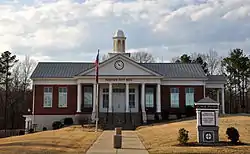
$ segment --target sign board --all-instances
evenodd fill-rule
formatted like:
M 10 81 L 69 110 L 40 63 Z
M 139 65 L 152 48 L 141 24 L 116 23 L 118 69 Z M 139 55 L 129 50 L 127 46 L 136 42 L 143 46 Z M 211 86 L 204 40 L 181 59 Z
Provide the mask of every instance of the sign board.
M 127 81 L 132 81 L 132 79 L 124 78 L 112 78 L 110 79 L 105 79 L 105 81 L 112 82 L 122 82 L 120 81 L 125 82 L 123 81 L 129 82 Z
M 218 105 L 195 105 L 195 108 L 204 109 L 218 109 L 219 108 Z
M 216 123 L 215 122 L 216 118 L 215 120 L 215 112 L 210 112 L 212 111 L 208 112 L 210 111 L 202 111 L 201 114 L 201 125 L 210 126 L 215 126 Z

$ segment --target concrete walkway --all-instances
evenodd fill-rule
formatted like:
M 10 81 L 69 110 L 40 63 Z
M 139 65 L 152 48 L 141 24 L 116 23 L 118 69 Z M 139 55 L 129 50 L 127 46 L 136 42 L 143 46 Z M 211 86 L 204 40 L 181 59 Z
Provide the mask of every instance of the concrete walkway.
M 137 135 L 135 131 L 122 131 L 122 147 L 121 149 L 117 149 L 113 148 L 113 136 L 115 132 L 116 131 L 104 131 L 99 137 L 89 150 L 88 149 L 87 154 L 148 154 L 148 152 L 143 145 Z

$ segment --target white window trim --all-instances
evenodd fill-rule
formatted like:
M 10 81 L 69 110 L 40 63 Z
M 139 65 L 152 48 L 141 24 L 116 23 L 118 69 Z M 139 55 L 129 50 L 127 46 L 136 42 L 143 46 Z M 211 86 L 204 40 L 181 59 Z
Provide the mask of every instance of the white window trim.
M 43 90 L 43 108 L 52 108 L 53 104 L 53 87 L 51 86 L 52 87 L 49 86 L 47 87 L 44 87 Z M 45 102 L 45 97 L 48 96 L 46 95 L 51 96 L 51 105 L 49 106 L 47 106 Z M 51 92 L 45 92 L 45 89 L 47 88 L 51 88 Z
M 130 88 L 128 89 L 133 89 L 134 91 L 135 92 L 130 92 L 129 90 L 129 108 L 134 108 L 132 109 L 136 108 L 136 89 L 134 88 Z M 134 95 L 134 107 L 131 107 L 130 102 L 130 95 Z
M 154 99 L 155 95 L 154 97 L 154 88 L 152 87 L 146 87 L 145 90 L 145 107 L 148 108 L 154 108 L 154 101 L 155 97 Z M 148 94 L 153 94 L 152 97 L 153 95 L 152 102 L 152 106 L 148 107 L 146 101 L 147 103 L 146 99 L 147 93 L 150 93 Z M 153 91 L 152 93 L 150 92 L 147 92 L 146 88 L 147 89 L 152 89 Z
M 83 107 L 85 108 L 89 108 L 93 107 L 93 87 L 90 86 L 86 87 L 88 86 L 84 87 L 84 94 Z M 85 104 L 86 106 L 85 99 L 85 92 L 86 94 L 85 90 L 86 92 L 85 88 L 91 88 L 92 92 L 91 90 L 91 96 L 92 94 L 91 99 L 91 104 L 87 104 L 89 105 L 91 106 L 86 107 Z M 88 91 L 87 93 L 89 93 Z
M 170 107 L 173 108 L 180 108 L 180 102 L 179 98 L 180 100 L 179 94 L 180 96 L 179 92 L 179 88 L 174 88 L 177 89 L 178 89 L 178 93 L 176 92 L 173 93 L 172 91 L 171 93 L 172 89 L 171 87 L 170 92 Z M 172 94 L 178 94 L 178 102 L 177 104 L 176 102 L 177 100 L 172 100 Z M 178 104 L 178 106 L 175 106 L 176 105 Z M 174 101 L 175 103 L 173 103 Z M 174 105 L 174 106 L 173 106 L 173 105 Z
M 194 99 L 194 88 L 193 89 L 192 87 L 193 91 L 191 92 L 188 91 L 187 93 L 185 88 L 185 106 L 190 106 L 194 107 L 194 101 L 195 97 Z M 188 104 L 190 103 L 186 101 L 189 100 L 187 98 L 187 94 L 192 94 L 193 96 L 193 104 Z
M 58 104 L 58 108 L 67 108 L 68 106 L 68 99 L 67 101 L 68 97 L 68 88 L 66 87 L 58 87 Z M 65 97 L 66 101 L 65 106 L 60 106 L 60 93 L 62 93 L 61 94 L 66 96 L 66 99 Z M 61 88 L 65 88 L 66 90 L 66 92 L 60 92 L 59 90 Z
M 106 109 L 109 107 L 109 101 L 108 104 L 105 108 L 104 103 L 104 95 L 107 95 L 109 100 L 109 91 L 110 89 L 108 88 L 103 88 L 102 95 L 103 99 L 102 100 L 102 106 L 105 110 Z M 105 91 L 104 93 L 104 89 L 108 89 L 108 91 Z M 112 90 L 113 90 L 112 88 L 111 91 Z M 114 91 L 112 91 L 112 92 L 113 92 Z

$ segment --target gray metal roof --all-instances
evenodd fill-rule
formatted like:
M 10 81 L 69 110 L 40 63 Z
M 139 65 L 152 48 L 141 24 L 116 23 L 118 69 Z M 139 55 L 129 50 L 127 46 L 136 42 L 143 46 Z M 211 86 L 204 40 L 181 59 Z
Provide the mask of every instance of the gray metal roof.
M 208 75 L 210 76 L 206 76 L 208 77 L 208 81 L 226 81 L 226 79 L 224 75 Z
M 199 64 L 192 64 L 174 63 L 141 63 L 139 64 L 162 75 L 166 77 L 173 78 L 173 77 L 176 78 L 180 77 L 183 78 L 206 78 L 206 76 L 202 68 Z
M 198 103 L 218 103 L 218 102 L 214 100 L 209 97 L 206 97 L 202 99 L 197 102 Z
M 94 63 L 87 63 L 61 62 L 39 62 L 33 73 L 32 72 L 31 78 L 70 78 L 84 71 L 93 67 L 94 67 Z M 145 67 L 157 73 L 169 78 L 173 77 L 176 78 L 206 78 L 205 74 L 203 70 L 199 64 L 191 64 L 171 63 L 139 63 L 140 65 Z
M 70 78 L 76 75 L 81 72 L 93 67 L 94 65 L 94 63 L 83 63 L 65 62 L 39 62 L 32 74 L 31 77 L 32 78 Z

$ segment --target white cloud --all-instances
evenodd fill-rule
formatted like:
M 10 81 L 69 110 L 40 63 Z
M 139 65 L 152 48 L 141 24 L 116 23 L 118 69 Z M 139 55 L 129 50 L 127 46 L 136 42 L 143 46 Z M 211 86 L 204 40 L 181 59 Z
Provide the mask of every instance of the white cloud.
M 220 53 L 225 54 L 232 47 L 242 48 L 247 51 L 250 50 L 249 41 L 245 41 L 250 37 L 250 0 L 163 0 L 131 0 L 127 1 L 111 0 L 87 0 L 80 2 L 69 0 L 37 0 L 32 3 L 24 4 L 25 0 L 21 0 L 10 3 L 0 3 L 0 51 L 10 50 L 21 57 L 27 54 L 38 60 L 75 61 L 91 61 L 95 55 L 98 48 L 103 52 L 111 51 L 112 45 L 112 36 L 114 31 L 119 28 L 123 29 L 127 37 L 127 47 L 128 51 L 146 50 L 154 54 L 160 59 L 171 60 L 173 56 L 176 56 L 186 52 L 205 52 L 212 48 L 217 49 Z

